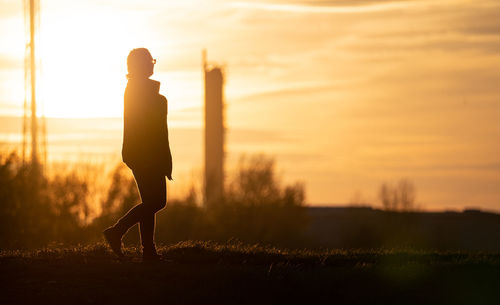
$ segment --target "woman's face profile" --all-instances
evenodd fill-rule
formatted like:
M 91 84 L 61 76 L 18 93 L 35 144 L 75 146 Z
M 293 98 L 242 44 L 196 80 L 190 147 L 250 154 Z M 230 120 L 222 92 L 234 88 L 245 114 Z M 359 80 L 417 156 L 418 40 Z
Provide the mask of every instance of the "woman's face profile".
M 141 59 L 139 65 L 143 66 L 139 69 L 143 72 L 145 77 L 149 77 L 153 75 L 154 71 L 154 62 L 156 62 L 156 59 L 155 61 L 149 53 L 147 57 L 146 55 L 142 58 Z
M 156 60 L 152 58 L 151 54 L 145 64 L 146 68 L 146 71 L 148 71 L 149 76 L 153 75 L 154 71 L 154 65 L 156 62 Z

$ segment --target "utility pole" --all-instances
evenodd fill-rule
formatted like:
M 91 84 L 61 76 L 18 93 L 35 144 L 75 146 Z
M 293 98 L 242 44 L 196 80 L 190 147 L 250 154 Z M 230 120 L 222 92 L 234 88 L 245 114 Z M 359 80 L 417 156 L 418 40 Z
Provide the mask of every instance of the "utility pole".
M 38 135 L 36 99 L 36 73 L 35 40 L 35 0 L 30 0 L 30 70 L 31 92 L 31 159 L 32 165 L 36 171 L 39 164 L 37 147 L 38 143 L 37 137 Z
M 43 169 L 42 165 L 46 163 L 46 123 L 45 116 L 42 116 L 42 125 L 40 130 L 38 115 L 37 114 L 37 66 L 36 45 L 35 41 L 39 36 L 40 4 L 39 0 L 24 0 L 25 31 L 26 38 L 24 68 L 24 79 L 25 83 L 23 115 L 23 131 L 22 152 L 23 164 L 26 165 L 29 151 L 29 146 L 31 146 L 31 159 L 29 163 L 32 170 L 35 175 L 41 174 Z M 42 152 L 44 156 L 43 160 L 40 159 L 39 134 L 40 131 L 43 133 L 42 146 Z

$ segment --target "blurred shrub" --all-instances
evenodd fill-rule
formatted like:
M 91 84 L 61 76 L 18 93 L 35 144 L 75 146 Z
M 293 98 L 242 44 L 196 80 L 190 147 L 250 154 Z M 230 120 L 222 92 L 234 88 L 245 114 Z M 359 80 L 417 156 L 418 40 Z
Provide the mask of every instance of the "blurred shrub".
M 90 172 L 80 167 L 58 171 L 55 175 L 40 175 L 29 163 L 24 165 L 16 153 L 0 156 L 0 248 L 16 248 L 39 247 L 52 242 L 72 244 L 94 242 L 101 239 L 101 231 L 114 223 L 140 200 L 132 173 L 123 164 L 119 164 L 110 172 L 106 182 L 105 193 L 98 196 L 94 193 L 95 177 L 103 174 Z M 156 238 L 159 243 L 170 243 L 189 239 L 216 240 L 239 239 L 243 241 L 292 245 L 300 240 L 302 231 L 307 222 L 306 212 L 304 206 L 304 190 L 302 185 L 298 184 L 282 187 L 275 175 L 274 160 L 262 156 L 242 158 L 235 176 L 228 183 L 227 194 L 224 199 L 209 209 L 196 205 L 200 195 L 192 188 L 185 198 L 171 201 L 157 216 L 157 226 Z M 139 244 L 139 237 L 136 226 L 124 238 L 125 244 Z
M 64 242 L 77 242 L 80 238 L 79 234 L 81 233 L 80 225 L 85 217 L 87 210 L 88 181 L 72 172 L 62 174 L 49 178 L 41 173 L 37 168 L 28 163 L 24 164 L 16 154 L 12 153 L 7 156 L 0 156 L 0 247 L 12 247 L 21 248 L 33 246 L 41 246 L 53 241 Z
M 237 238 L 247 242 L 261 242 L 292 246 L 302 240 L 302 233 L 307 223 L 307 216 L 304 204 L 305 195 L 303 185 L 299 183 L 282 187 L 275 174 L 275 160 L 261 155 L 248 158 L 242 157 L 233 179 L 229 181 L 227 190 L 224 199 L 207 211 L 208 223 L 211 229 L 206 231 L 212 233 L 211 239 L 220 239 Z
M 401 247 L 422 249 L 498 251 L 499 215 L 479 212 L 453 213 L 415 213 L 415 188 L 409 180 L 403 180 L 395 185 L 383 184 L 379 194 L 386 212 L 369 208 L 305 208 L 304 203 L 304 189 L 302 184 L 283 185 L 275 173 L 275 162 L 268 157 L 255 156 L 247 158 L 242 158 L 237 169 L 228 181 L 224 199 L 207 208 L 198 205 L 199 192 L 193 187 L 184 198 L 169 201 L 166 208 L 158 213 L 156 239 L 158 243 L 173 243 L 186 240 L 210 240 L 223 241 L 234 239 L 249 243 L 260 243 L 291 247 L 319 247 L 356 248 Z M 41 175 L 30 163 L 24 164 L 16 154 L 0 154 L 0 249 L 13 248 L 35 248 L 54 243 L 76 244 L 102 241 L 101 231 L 114 223 L 140 200 L 131 171 L 121 163 L 109 171 L 94 167 L 80 166 L 59 170 L 53 175 Z M 123 239 L 126 244 L 139 245 L 139 236 L 136 225 Z
M 40 198 L 35 194 L 36 184 L 40 183 L 42 187 L 46 184 L 45 181 L 37 181 L 30 169 L 30 166 L 23 165 L 20 159 L 16 154 L 13 153 L 6 156 L 0 156 L 0 245 L 2 248 L 7 247 L 21 247 L 26 243 L 42 243 L 49 239 L 50 229 L 50 224 L 53 218 L 51 207 L 47 205 L 47 201 Z

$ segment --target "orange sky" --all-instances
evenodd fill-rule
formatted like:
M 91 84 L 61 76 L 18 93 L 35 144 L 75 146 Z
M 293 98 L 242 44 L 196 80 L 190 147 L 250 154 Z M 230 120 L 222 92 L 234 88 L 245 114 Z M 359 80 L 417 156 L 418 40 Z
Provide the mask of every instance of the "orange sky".
M 420 205 L 430 209 L 477 207 L 500 210 L 500 75 L 500 2 L 494 0 L 390 1 L 148 1 L 102 0 L 70 1 L 42 0 L 40 54 L 43 61 L 41 97 L 47 117 L 121 117 L 126 55 L 132 47 L 147 46 L 158 61 L 155 78 L 162 82 L 162 92 L 169 99 L 171 128 L 199 128 L 202 124 L 202 97 L 201 48 L 208 48 L 208 58 L 225 64 L 227 73 L 226 92 L 227 120 L 230 136 L 228 144 L 229 162 L 233 162 L 242 153 L 264 152 L 275 157 L 286 181 L 302 180 L 306 183 L 307 197 L 309 203 L 348 203 L 357 191 L 368 201 L 375 202 L 377 187 L 384 181 L 395 181 L 405 176 L 415 182 Z M 22 115 L 24 31 L 21 1 L 0 0 L 0 115 Z M 184 160 L 181 153 L 177 158 L 196 169 L 201 167 L 202 157 Z M 189 145 L 187 141 L 179 139 L 178 145 Z M 178 151 L 191 150 L 180 146 Z

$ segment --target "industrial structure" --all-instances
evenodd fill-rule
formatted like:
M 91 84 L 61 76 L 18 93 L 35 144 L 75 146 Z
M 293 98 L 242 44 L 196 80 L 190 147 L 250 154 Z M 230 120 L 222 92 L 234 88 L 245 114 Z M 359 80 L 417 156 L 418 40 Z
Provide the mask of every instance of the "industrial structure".
M 217 203 L 223 200 L 224 192 L 224 104 L 223 100 L 224 74 L 222 67 L 217 65 L 208 65 L 206 57 L 206 52 L 204 49 L 202 57 L 203 61 L 204 83 L 204 105 L 205 137 L 204 135 L 205 159 L 204 196 L 204 205 L 209 206 Z
M 37 0 L 24 0 L 24 10 L 26 38 L 24 70 L 25 92 L 24 96 L 23 119 L 23 134 L 22 153 L 23 163 L 26 163 L 29 146 L 30 147 L 31 157 L 30 161 L 32 168 L 35 173 L 39 173 L 43 169 L 42 165 L 46 163 L 47 156 L 46 125 L 45 116 L 42 116 L 41 125 L 39 123 L 39 119 L 37 115 L 37 62 L 35 38 L 39 36 L 38 34 L 40 26 L 40 2 Z M 42 136 L 41 149 L 39 149 L 39 135 L 40 131 Z M 39 158 L 42 153 L 43 159 Z M 29 141 L 31 145 L 27 145 Z

